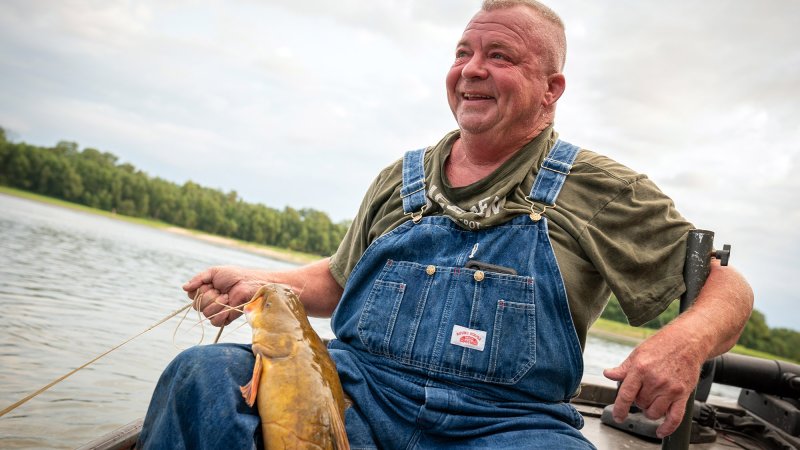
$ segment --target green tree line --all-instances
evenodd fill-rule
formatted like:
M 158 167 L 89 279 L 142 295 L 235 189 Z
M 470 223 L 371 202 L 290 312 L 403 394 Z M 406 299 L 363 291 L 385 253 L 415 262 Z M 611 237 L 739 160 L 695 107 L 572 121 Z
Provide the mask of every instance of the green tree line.
M 348 222 L 333 223 L 325 213 L 312 209 L 295 209 L 287 206 L 282 210 L 245 202 L 233 191 L 227 193 L 188 181 L 182 185 L 150 176 L 128 163 L 119 163 L 116 155 L 91 148 L 79 150 L 77 143 L 61 141 L 54 147 L 42 147 L 7 140 L 4 129 L 0 128 L 0 184 L 100 209 L 130 216 L 152 219 L 178 226 L 242 240 L 320 255 L 330 255 L 335 251 L 348 227 Z
M 790 329 L 782 328 L 771 328 L 767 325 L 765 315 L 758 310 L 754 310 L 739 339 L 738 344 L 748 348 L 769 353 L 796 361 L 800 361 L 800 333 Z M 679 312 L 679 302 L 675 301 L 658 317 L 643 326 L 654 329 L 659 329 L 675 318 Z M 618 322 L 627 323 L 627 319 L 617 299 L 613 295 L 601 317 Z

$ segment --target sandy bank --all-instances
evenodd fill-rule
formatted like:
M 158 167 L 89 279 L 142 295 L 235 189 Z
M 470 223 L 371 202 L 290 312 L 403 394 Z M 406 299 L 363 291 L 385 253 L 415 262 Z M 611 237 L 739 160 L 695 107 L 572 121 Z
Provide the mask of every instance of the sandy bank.
M 256 254 L 280 261 L 301 265 L 314 261 L 319 258 L 311 255 L 278 250 L 229 238 L 213 235 L 172 226 L 169 226 L 163 229 L 169 232 L 196 239 L 216 245 L 230 247 Z

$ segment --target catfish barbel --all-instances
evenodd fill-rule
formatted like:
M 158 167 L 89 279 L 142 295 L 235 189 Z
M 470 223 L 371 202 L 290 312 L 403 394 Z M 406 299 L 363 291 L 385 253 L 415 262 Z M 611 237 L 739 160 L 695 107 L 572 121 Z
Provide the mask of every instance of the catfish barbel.
M 334 450 L 349 449 L 344 420 L 345 400 L 336 368 L 325 346 L 308 321 L 305 309 L 295 293 L 288 287 L 276 284 L 268 284 L 260 288 L 251 301 L 244 306 L 244 312 L 253 330 L 252 348 L 256 361 L 251 381 L 240 389 L 248 405 L 253 406 L 256 402 L 261 421 L 264 448 L 268 450 L 304 448 Z

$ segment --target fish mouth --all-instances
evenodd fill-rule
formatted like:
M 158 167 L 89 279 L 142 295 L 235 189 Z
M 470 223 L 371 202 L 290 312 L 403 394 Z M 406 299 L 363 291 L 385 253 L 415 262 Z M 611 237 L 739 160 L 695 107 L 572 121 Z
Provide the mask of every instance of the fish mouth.
M 252 303 L 248 304 L 243 307 L 243 312 L 245 316 L 249 319 L 249 316 L 252 315 L 255 310 L 255 308 Z
M 263 309 L 263 307 L 265 300 L 265 293 L 259 292 L 248 302 L 243 306 L 242 310 L 249 323 L 253 314 L 256 314 Z
M 256 300 L 252 300 L 243 306 L 243 312 L 247 314 L 253 313 L 258 307 L 257 302 L 258 304 L 258 299 L 254 299 Z

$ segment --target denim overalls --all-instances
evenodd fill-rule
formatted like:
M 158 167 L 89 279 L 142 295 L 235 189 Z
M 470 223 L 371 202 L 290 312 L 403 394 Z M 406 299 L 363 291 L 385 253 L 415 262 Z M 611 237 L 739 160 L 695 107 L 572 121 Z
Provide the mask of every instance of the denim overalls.
M 426 204 L 423 150 L 406 153 L 403 163 L 403 209 L 412 219 L 372 242 L 349 277 L 343 297 L 333 316 L 332 327 L 338 339 L 329 346 L 345 390 L 357 402 L 346 417 L 352 448 L 372 448 L 378 441 L 381 448 L 592 448 L 575 429 L 583 426 L 582 418 L 568 402 L 579 386 L 583 369 L 582 354 L 569 310 L 564 284 L 548 237 L 547 220 L 537 212 L 516 217 L 502 225 L 478 231 L 467 231 L 445 216 L 421 217 Z M 553 205 L 579 148 L 559 140 L 543 163 L 529 197 L 538 205 Z
M 426 201 L 422 150 L 406 154 L 403 169 L 403 208 L 411 219 L 373 242 L 353 270 L 331 324 L 338 338 L 329 345 L 345 391 L 356 403 L 346 411 L 346 425 L 352 449 L 480 448 L 491 449 L 579 449 L 594 448 L 577 430 L 584 421 L 567 400 L 578 388 L 583 368 L 581 351 L 568 306 L 565 288 L 548 236 L 547 221 L 533 205 L 531 215 L 521 215 L 502 225 L 478 231 L 467 231 L 445 216 L 421 217 Z M 245 405 L 238 388 L 250 379 L 254 360 L 249 344 L 221 344 L 191 347 L 173 360 L 163 373 L 153 395 L 138 445 L 144 449 L 254 449 L 261 446 L 260 421 L 256 409 Z M 553 206 L 579 148 L 558 140 L 543 164 L 529 196 L 538 205 Z

